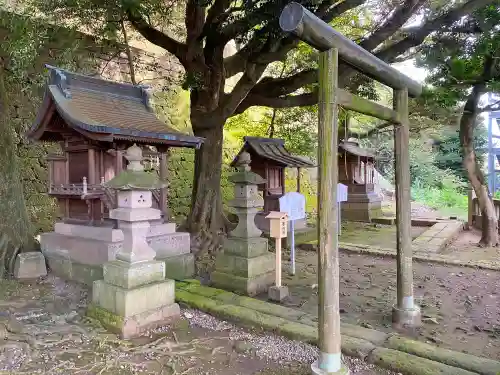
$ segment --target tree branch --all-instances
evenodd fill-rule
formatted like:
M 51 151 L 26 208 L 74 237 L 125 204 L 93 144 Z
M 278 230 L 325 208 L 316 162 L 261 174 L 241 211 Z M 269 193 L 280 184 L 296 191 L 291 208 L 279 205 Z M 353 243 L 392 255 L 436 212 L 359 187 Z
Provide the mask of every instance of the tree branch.
M 143 17 L 134 14 L 130 11 L 127 11 L 127 16 L 133 27 L 146 39 L 150 42 L 165 49 L 176 57 L 184 67 L 187 65 L 187 49 L 186 45 L 177 41 L 155 28 L 145 21 Z
M 480 108 L 480 112 L 486 112 L 495 111 L 500 109 L 500 100 L 499 100 L 494 103 L 490 105 L 488 105 L 482 108 Z
M 388 19 L 369 36 L 365 40 L 361 41 L 360 46 L 370 51 L 374 49 L 393 35 L 404 25 L 427 0 L 407 0 L 393 12 Z
M 471 0 L 458 7 L 449 11 L 441 16 L 427 22 L 417 30 L 411 33 L 403 39 L 383 49 L 375 55 L 386 62 L 393 62 L 395 58 L 402 54 L 409 49 L 422 43 L 428 35 L 437 30 L 446 26 L 450 26 L 461 17 L 471 13 L 475 10 L 491 3 L 493 0 Z
M 227 78 L 231 77 L 245 70 L 245 66 L 247 62 L 259 64 L 269 64 L 273 62 L 283 60 L 289 52 L 298 45 L 299 41 L 296 37 L 289 35 L 281 38 L 281 47 L 275 51 L 255 51 L 255 43 L 252 43 L 257 36 L 253 38 L 244 48 L 237 53 L 225 59 L 225 69 Z M 321 19 L 328 23 L 345 12 L 358 6 L 366 2 L 366 0 L 345 0 L 330 7 L 332 1 L 325 1 L 316 13 Z
M 280 97 L 269 97 L 253 94 L 249 94 L 240 104 L 235 111 L 235 114 L 239 114 L 243 112 L 250 107 L 255 106 L 265 106 L 273 108 L 287 108 L 301 106 L 308 106 L 313 105 L 317 103 L 318 98 L 317 91 L 312 93 L 307 93 L 296 95 L 291 95 Z
M 264 77 L 252 90 L 252 94 L 260 95 L 268 97 L 277 97 L 290 94 L 310 83 L 317 81 L 317 69 L 308 69 L 288 77 L 280 78 Z
M 185 23 L 187 34 L 186 43 L 187 45 L 188 55 L 194 55 L 199 54 L 202 48 L 202 40 L 199 38 L 203 31 L 204 26 L 205 22 L 205 7 L 199 5 L 201 2 L 197 0 L 189 0 L 187 3 L 185 13 Z

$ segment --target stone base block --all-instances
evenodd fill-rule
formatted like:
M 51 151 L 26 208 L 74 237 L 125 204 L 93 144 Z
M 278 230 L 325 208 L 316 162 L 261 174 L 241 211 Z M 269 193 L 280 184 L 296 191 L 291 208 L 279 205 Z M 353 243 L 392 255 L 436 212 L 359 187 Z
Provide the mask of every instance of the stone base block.
M 214 287 L 250 296 L 254 296 L 261 293 L 266 293 L 271 285 L 273 285 L 275 276 L 275 272 L 269 272 L 253 278 L 248 278 L 218 271 L 214 271 L 211 276 L 211 281 Z
M 118 260 L 117 260 L 103 264 L 103 276 L 106 283 L 128 289 L 134 288 L 139 286 L 161 281 L 165 278 L 165 264 L 160 261 L 147 261 L 130 264 L 130 263 Z
M 284 300 L 289 295 L 289 291 L 287 286 L 279 286 L 279 287 L 274 285 L 269 288 L 268 292 L 268 296 L 271 301 L 280 302 Z
M 131 289 L 125 289 L 121 287 L 109 284 L 102 280 L 98 280 L 93 283 L 93 293 L 92 300 L 94 304 L 122 317 L 129 317 L 171 305 L 175 302 L 175 284 L 173 280 L 167 280 L 138 287 Z
M 175 232 L 177 233 L 164 234 L 157 236 L 148 237 L 148 244 L 155 250 L 157 258 L 166 258 L 184 254 L 190 253 L 190 234 L 183 232 Z
M 421 325 L 421 311 L 419 307 L 415 305 L 412 309 L 403 309 L 396 307 L 398 306 L 393 306 L 392 313 L 392 319 L 393 327 L 396 328 L 413 327 L 417 327 Z
M 268 252 L 267 254 L 251 258 L 244 257 L 223 253 L 216 256 L 215 269 L 220 272 L 233 274 L 237 276 L 252 278 L 256 277 L 264 273 L 274 272 L 276 268 L 275 257 L 273 253 Z
M 91 285 L 94 280 L 102 279 L 102 264 L 115 260 L 116 254 L 121 248 L 123 235 L 122 231 L 103 227 L 91 227 L 80 225 L 56 223 L 56 232 L 43 233 L 40 237 L 40 241 L 42 253 L 48 260 L 50 267 L 57 276 Z M 175 229 L 175 224 L 168 224 L 158 224 L 151 226 L 148 236 L 148 242 L 160 258 L 173 257 L 190 253 L 190 233 L 165 233 Z
M 314 375 L 350 375 L 350 371 L 348 367 L 343 363 L 342 362 L 341 367 L 339 371 L 333 372 L 328 372 L 322 369 L 320 369 L 318 360 L 311 365 L 311 373 Z
M 223 248 L 225 254 L 230 254 L 242 257 L 251 258 L 259 256 L 268 253 L 268 239 L 261 237 L 247 238 L 229 237 L 224 240 Z
M 143 312 L 142 313 L 126 317 L 122 317 L 92 303 L 88 308 L 87 315 L 94 319 L 98 320 L 108 330 L 119 335 L 123 339 L 128 339 L 137 337 L 148 331 L 169 323 L 173 320 L 178 318 L 180 314 L 179 304 L 173 303 L 172 304 Z
M 41 234 L 40 239 L 41 250 L 47 258 L 50 254 L 55 254 L 66 257 L 77 263 L 96 265 L 101 265 L 106 262 L 114 260 L 117 252 L 121 247 L 121 242 L 110 242 L 74 236 L 70 236 L 53 232 Z M 85 226 L 79 226 L 85 228 Z
M 373 218 L 383 217 L 383 214 L 381 206 L 381 202 L 372 202 L 368 201 L 364 202 L 356 202 L 348 201 L 342 203 L 341 208 L 341 218 L 344 220 L 366 222 L 371 222 Z
M 195 274 L 195 259 L 194 254 L 190 253 L 184 254 L 160 259 L 159 260 L 157 256 L 157 260 L 163 262 L 165 266 L 165 275 L 168 279 L 179 280 L 183 280 L 192 278 Z
M 45 258 L 41 252 L 27 252 L 18 254 L 15 262 L 14 271 L 14 277 L 17 279 L 35 279 L 47 275 L 47 270 L 46 265 Z
M 85 285 L 92 286 L 94 281 L 103 279 L 103 270 L 101 265 L 92 265 L 84 264 L 72 261 L 70 258 L 53 254 L 48 254 L 46 257 L 49 268 L 53 274 L 66 280 L 70 280 L 85 284 Z

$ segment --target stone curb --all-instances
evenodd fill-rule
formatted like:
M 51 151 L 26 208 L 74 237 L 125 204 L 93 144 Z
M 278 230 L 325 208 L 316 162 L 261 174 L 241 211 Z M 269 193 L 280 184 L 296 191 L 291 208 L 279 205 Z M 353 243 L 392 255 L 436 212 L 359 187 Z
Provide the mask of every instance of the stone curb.
M 422 262 L 429 262 L 441 264 L 445 264 L 472 268 L 476 268 L 489 270 L 500 271 L 500 262 L 479 261 L 464 261 L 437 254 L 431 254 L 413 253 L 413 259 Z M 395 250 L 371 246 L 366 246 L 358 244 L 344 243 L 339 243 L 339 250 L 349 252 L 373 255 L 386 256 L 395 258 L 397 255 Z
M 498 375 L 500 371 L 500 362 L 433 346 L 404 338 L 397 335 L 390 335 L 385 333 L 348 324 L 341 323 L 342 341 L 342 351 L 345 355 L 357 357 L 376 365 L 409 375 L 432 375 L 436 374 L 451 375 L 470 375 L 474 374 L 489 375 Z M 292 339 L 304 341 L 313 344 L 317 343 L 317 331 L 315 319 L 307 314 L 297 310 L 242 296 L 229 292 L 200 285 L 199 281 L 191 282 L 177 282 L 176 293 L 177 301 L 229 320 L 235 321 L 252 328 L 259 327 L 265 330 L 272 331 Z
M 447 349 L 437 347 L 424 343 L 408 339 L 398 336 L 391 336 L 388 340 L 385 346 L 388 348 L 404 352 L 447 364 L 448 365 L 487 375 L 498 375 L 500 372 L 500 362 L 476 356 Z
M 404 374 L 419 375 L 473 375 L 478 373 L 468 371 L 463 369 L 451 366 L 424 358 L 416 356 L 403 352 L 391 349 L 376 347 L 370 354 L 367 359 L 368 362 L 387 369 Z

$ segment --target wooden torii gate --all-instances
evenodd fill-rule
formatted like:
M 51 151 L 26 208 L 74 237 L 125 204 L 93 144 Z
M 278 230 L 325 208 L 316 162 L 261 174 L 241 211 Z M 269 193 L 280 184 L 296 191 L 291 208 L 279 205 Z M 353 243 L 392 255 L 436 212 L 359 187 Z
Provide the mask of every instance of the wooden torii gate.
M 312 373 L 317 374 L 346 374 L 350 372 L 341 362 L 341 351 L 339 301 L 339 269 L 337 224 L 338 216 L 338 205 L 332 203 L 337 201 L 338 163 L 337 153 L 338 143 L 338 106 L 394 123 L 397 238 L 397 301 L 393 308 L 392 319 L 394 326 L 415 326 L 420 324 L 420 309 L 414 302 L 413 291 L 409 153 L 408 95 L 417 96 L 421 94 L 422 86 L 370 53 L 338 32 L 299 4 L 292 2 L 285 7 L 280 17 L 280 26 L 284 31 L 293 33 L 302 40 L 320 51 L 319 72 L 319 117 L 318 128 L 319 142 L 318 153 L 319 173 L 318 228 L 319 247 L 318 252 L 318 282 L 319 296 L 318 317 L 320 358 L 312 366 Z M 393 89 L 393 109 L 354 95 L 338 87 L 338 69 L 339 57 L 344 63 Z

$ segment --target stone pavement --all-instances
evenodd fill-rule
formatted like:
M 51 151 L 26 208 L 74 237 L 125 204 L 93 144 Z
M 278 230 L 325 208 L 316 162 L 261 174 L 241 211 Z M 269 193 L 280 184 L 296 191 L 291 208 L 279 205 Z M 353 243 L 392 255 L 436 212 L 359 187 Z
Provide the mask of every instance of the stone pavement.
M 405 338 L 396 334 L 390 334 L 341 322 L 342 344 L 342 352 L 348 356 L 360 358 L 369 363 L 408 375 L 471 375 L 475 374 L 488 375 L 500 375 L 500 362 L 488 359 L 437 347 Z M 201 285 L 196 279 L 176 283 L 176 301 L 220 317 L 237 322 L 255 328 L 273 331 L 289 338 L 317 344 L 317 318 L 302 311 L 239 295 L 230 292 Z
M 442 221 L 444 222 L 439 222 L 433 225 L 414 240 L 412 242 L 413 252 L 420 252 L 437 253 L 443 249 L 458 236 L 463 229 L 464 223 L 460 221 Z
M 416 250 L 413 254 L 413 260 L 416 261 L 437 263 L 453 265 L 466 267 L 496 270 L 500 271 L 500 260 L 482 260 L 478 259 L 468 260 L 459 259 L 452 254 L 438 254 L 421 250 Z M 397 253 L 395 249 L 377 247 L 368 245 L 341 242 L 339 245 L 339 250 L 342 251 L 383 256 L 397 257 Z

